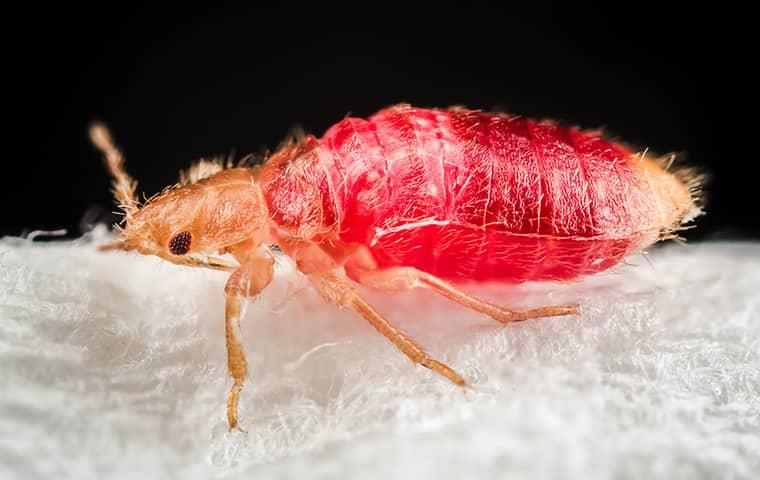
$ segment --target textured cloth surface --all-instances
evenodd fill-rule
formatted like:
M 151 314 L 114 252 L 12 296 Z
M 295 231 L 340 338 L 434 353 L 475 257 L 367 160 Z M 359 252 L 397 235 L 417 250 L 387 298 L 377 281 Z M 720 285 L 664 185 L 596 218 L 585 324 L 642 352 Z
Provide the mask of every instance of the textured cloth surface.
M 0 477 L 5 478 L 203 478 L 523 478 L 758 478 L 760 459 L 760 244 L 708 243 L 685 246 L 668 245 L 615 270 L 574 283 L 468 287 L 470 291 L 503 304 L 521 308 L 571 302 L 583 304 L 582 316 L 534 320 L 503 327 L 485 317 L 421 290 L 392 296 L 369 292 L 367 298 L 425 346 L 435 356 L 461 372 L 475 388 L 466 393 L 421 367 L 413 367 L 362 319 L 323 303 L 285 259 L 279 259 L 275 280 L 258 301 L 248 304 L 242 328 L 252 373 L 243 392 L 239 418 L 249 433 L 228 432 L 224 408 L 227 389 L 223 323 L 223 273 L 183 268 L 136 254 L 97 252 L 93 239 L 42 244 L 9 237 L 0 241 Z

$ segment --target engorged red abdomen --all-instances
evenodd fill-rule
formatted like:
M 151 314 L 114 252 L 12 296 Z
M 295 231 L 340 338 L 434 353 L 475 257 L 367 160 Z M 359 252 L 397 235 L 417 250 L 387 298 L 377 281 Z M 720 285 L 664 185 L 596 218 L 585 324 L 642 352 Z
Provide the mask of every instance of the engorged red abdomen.
M 631 150 L 603 139 L 597 134 L 562 127 L 552 123 L 465 110 L 430 110 L 400 105 L 383 110 L 369 119 L 347 118 L 330 128 L 318 143 L 318 161 L 326 174 L 319 183 L 327 212 L 339 228 L 341 241 L 366 244 L 381 267 L 412 266 L 449 280 L 495 280 L 513 282 L 552 279 L 566 279 L 610 268 L 640 242 L 642 232 L 650 230 L 653 206 L 642 173 L 630 164 Z

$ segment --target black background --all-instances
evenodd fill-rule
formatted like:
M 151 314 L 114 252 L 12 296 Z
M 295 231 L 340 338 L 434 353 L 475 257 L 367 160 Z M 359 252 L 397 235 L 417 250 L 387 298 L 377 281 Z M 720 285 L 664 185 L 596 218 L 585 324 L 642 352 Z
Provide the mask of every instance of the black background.
M 88 143 L 85 129 L 95 118 L 108 122 L 127 157 L 127 167 L 148 196 L 175 181 L 177 172 L 195 158 L 230 152 L 246 153 L 275 148 L 295 123 L 318 135 L 347 114 L 363 116 L 402 100 L 421 106 L 465 105 L 472 108 L 497 109 L 532 117 L 550 117 L 586 127 L 604 127 L 615 136 L 658 152 L 679 151 L 710 174 L 707 210 L 697 229 L 687 232 L 687 238 L 760 238 L 760 223 L 755 215 L 757 146 L 748 72 L 755 59 L 743 12 L 695 11 L 693 7 L 667 11 L 665 6 L 637 3 L 615 9 L 587 7 L 586 12 L 567 1 L 562 7 L 540 4 L 535 12 L 514 12 L 513 7 L 433 5 L 423 9 L 400 9 L 377 3 L 354 4 L 341 11 L 303 10 L 294 5 L 280 9 L 198 9 L 185 6 L 143 7 L 70 7 L 7 15 L 4 33 L 6 95 L 2 198 L 1 234 L 17 235 L 36 229 L 67 228 L 70 235 L 79 235 L 83 217 L 110 220 L 109 180 L 98 154 Z

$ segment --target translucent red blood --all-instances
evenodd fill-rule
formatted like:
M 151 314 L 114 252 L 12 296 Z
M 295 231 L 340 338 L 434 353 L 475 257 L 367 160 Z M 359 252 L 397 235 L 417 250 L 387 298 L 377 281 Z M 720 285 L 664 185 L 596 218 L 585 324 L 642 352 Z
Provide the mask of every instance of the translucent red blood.
M 496 280 L 513 282 L 548 279 L 566 279 L 607 269 L 616 263 L 637 244 L 643 232 L 659 227 L 653 224 L 651 189 L 647 189 L 642 173 L 628 162 L 633 152 L 622 145 L 605 140 L 600 135 L 550 123 L 473 111 L 421 109 L 403 105 L 383 110 L 368 119 L 347 118 L 330 128 L 319 141 L 300 149 L 282 175 L 263 187 L 275 222 L 294 226 L 320 215 L 321 231 L 335 231 L 342 242 L 367 245 L 381 267 L 412 266 L 449 280 Z M 319 209 L 312 203 L 321 195 Z

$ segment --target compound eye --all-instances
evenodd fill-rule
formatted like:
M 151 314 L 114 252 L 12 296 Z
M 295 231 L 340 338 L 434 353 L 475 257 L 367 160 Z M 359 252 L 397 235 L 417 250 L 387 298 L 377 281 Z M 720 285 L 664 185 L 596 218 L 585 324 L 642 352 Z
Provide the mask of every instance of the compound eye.
M 182 231 L 174 235 L 169 242 L 169 251 L 174 255 L 184 255 L 189 251 L 191 243 L 192 236 L 190 232 L 186 231 Z

